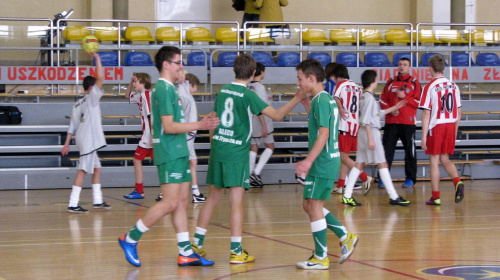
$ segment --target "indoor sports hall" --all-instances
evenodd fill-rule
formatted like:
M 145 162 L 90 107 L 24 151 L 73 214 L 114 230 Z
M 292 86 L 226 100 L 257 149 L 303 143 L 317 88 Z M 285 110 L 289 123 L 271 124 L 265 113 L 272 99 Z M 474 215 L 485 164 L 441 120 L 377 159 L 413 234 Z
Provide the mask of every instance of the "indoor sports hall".
M 250 21 L 242 24 L 243 12 L 234 9 L 230 0 L 116 0 L 18 1 L 0 0 L 0 196 L 0 280 L 27 279 L 415 279 L 500 279 L 499 245 L 494 241 L 500 232 L 498 180 L 500 176 L 500 27 L 497 14 L 500 2 L 491 0 L 439 0 L 263 1 L 281 3 L 282 21 Z M 215 266 L 181 267 L 177 265 L 176 234 L 169 215 L 162 219 L 141 239 L 137 249 L 143 265 L 135 267 L 128 263 L 118 243 L 118 237 L 125 232 L 155 204 L 159 189 L 157 169 L 150 157 L 144 160 L 144 199 L 129 200 L 123 197 L 134 187 L 134 153 L 142 133 L 141 121 L 137 107 L 124 97 L 132 75 L 138 72 L 148 73 L 155 84 L 159 77 L 154 61 L 156 52 L 165 45 L 181 48 L 182 68 L 197 76 L 201 83 L 194 95 L 200 119 L 212 112 L 218 90 L 234 80 L 233 63 L 238 54 L 247 53 L 266 66 L 265 86 L 273 107 L 279 108 L 292 99 L 297 90 L 297 64 L 311 57 L 325 65 L 331 62 L 346 64 L 351 81 L 360 84 L 363 71 L 370 69 L 377 71 L 379 84 L 375 94 L 379 96 L 387 80 L 396 75 L 399 58 L 407 57 L 411 62 L 410 74 L 424 86 L 432 80 L 428 59 L 435 54 L 441 55 L 447 64 L 443 75 L 460 86 L 462 110 L 454 154 L 450 157 L 465 185 L 464 201 L 455 204 L 453 183 L 441 167 L 441 206 L 425 205 L 431 193 L 429 158 L 421 148 L 421 109 L 416 117 L 417 181 L 414 187 L 402 188 L 405 177 L 403 144 L 397 143 L 391 174 L 398 193 L 412 203 L 407 207 L 390 205 L 386 190 L 374 185 L 366 197 L 361 190 L 354 190 L 354 198 L 363 205 L 355 207 L 341 204 L 341 195 L 332 194 L 325 205 L 347 229 L 360 237 L 356 248 L 346 263 L 338 264 L 342 254 L 338 238 L 329 230 L 327 240 L 330 265 L 328 270 L 298 270 L 295 264 L 310 257 L 314 250 L 309 218 L 302 208 L 303 186 L 296 182 L 294 164 L 308 155 L 308 115 L 300 103 L 280 122 L 274 122 L 275 151 L 261 174 L 264 187 L 246 190 L 244 201 L 243 247 L 256 258 L 254 263 L 229 264 L 230 216 L 229 191 L 224 192 L 210 222 L 204 247 Z M 100 101 L 102 124 L 107 145 L 99 151 L 103 197 L 112 209 L 94 209 L 90 175 L 85 178 L 79 204 L 91 212 L 84 214 L 68 213 L 68 202 L 79 159 L 79 151 L 72 139 L 67 157 L 60 154 L 66 139 L 74 103 L 83 97 L 82 77 L 95 74 L 94 61 L 82 51 L 81 40 L 90 35 L 97 37 L 104 74 L 104 95 Z M 210 154 L 209 130 L 198 130 L 195 140 L 200 191 L 208 196 L 208 187 L 205 182 Z M 190 203 L 188 207 L 188 228 L 192 240 L 203 204 Z M 368 175 L 378 178 L 376 165 L 367 165 L 364 169 Z

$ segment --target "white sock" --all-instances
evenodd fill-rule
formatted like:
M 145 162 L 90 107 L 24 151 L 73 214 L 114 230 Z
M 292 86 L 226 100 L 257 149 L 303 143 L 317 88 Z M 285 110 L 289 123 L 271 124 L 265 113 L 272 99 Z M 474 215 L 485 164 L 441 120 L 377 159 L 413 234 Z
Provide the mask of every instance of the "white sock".
M 354 166 L 351 170 L 348 177 L 346 176 L 346 186 L 344 190 L 344 197 L 349 198 L 351 198 L 356 181 L 361 172 L 360 171 L 360 170 L 355 167 Z M 349 177 L 348 181 L 347 179 Z
M 101 188 L 101 184 L 92 184 L 93 196 L 93 203 L 96 204 L 102 204 L 103 202 L 103 200 Z
M 265 165 L 268 161 L 273 153 L 273 150 L 268 148 L 266 148 L 262 154 L 257 165 L 254 170 L 255 174 L 260 175 Z
M 313 222 L 311 222 L 311 229 L 312 233 L 324 230 L 328 229 L 327 228 L 326 218 L 325 220 L 324 218 Z M 326 244 L 321 244 L 324 250 L 324 254 L 321 256 L 317 255 L 315 251 L 314 253 L 315 257 L 320 260 L 322 260 L 326 258 L 327 254 L 327 249 Z
M 198 196 L 200 195 L 200 191 L 199 190 L 198 185 L 191 185 L 192 191 L 194 195 Z
M 142 233 L 144 233 L 149 230 L 149 228 L 145 226 L 142 220 L 143 219 L 139 219 L 136 223 L 136 228 Z M 134 240 L 129 237 L 129 234 L 127 234 L 126 237 L 126 242 L 131 243 L 136 243 L 139 241 Z
M 82 187 L 73 185 L 72 187 L 72 191 L 70 195 L 70 198 L 69 202 L 68 207 L 77 207 L 79 202 L 80 193 L 82 189 Z
M 181 232 L 176 234 L 178 243 L 187 242 L 189 242 L 189 247 L 187 250 L 178 246 L 179 251 L 179 255 L 180 254 L 184 256 L 188 256 L 192 254 L 193 254 L 193 252 L 191 248 L 191 244 L 189 241 L 189 232 Z
M 390 198 L 393 200 L 397 199 L 399 196 L 396 191 L 393 184 L 388 168 L 381 168 L 383 169 L 379 169 L 379 175 L 385 187 Z
M 255 166 L 255 165 L 257 154 L 256 152 L 250 151 L 249 157 L 250 159 L 249 163 L 250 167 L 250 173 L 251 175 L 254 170 Z

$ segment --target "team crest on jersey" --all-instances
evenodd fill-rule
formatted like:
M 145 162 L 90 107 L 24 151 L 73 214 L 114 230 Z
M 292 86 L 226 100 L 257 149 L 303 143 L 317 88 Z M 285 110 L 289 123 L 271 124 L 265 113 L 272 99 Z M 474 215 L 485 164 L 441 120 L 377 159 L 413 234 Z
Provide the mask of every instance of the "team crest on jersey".
M 410 89 L 408 88 L 406 88 L 406 93 L 410 93 Z
M 436 267 L 420 270 L 420 272 L 426 274 L 439 276 L 443 276 L 443 278 L 454 277 L 457 279 L 471 280 L 482 279 L 500 279 L 500 265 L 455 265 L 451 266 Z

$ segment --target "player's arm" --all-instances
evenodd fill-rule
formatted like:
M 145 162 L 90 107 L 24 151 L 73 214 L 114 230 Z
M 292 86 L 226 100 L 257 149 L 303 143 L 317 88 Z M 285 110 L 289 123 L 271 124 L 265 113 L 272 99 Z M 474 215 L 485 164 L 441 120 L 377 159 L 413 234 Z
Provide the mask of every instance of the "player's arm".
M 346 111 L 343 106 L 342 107 L 341 101 L 338 97 L 334 96 L 335 101 L 336 101 L 339 112 L 340 117 L 345 120 L 347 120 L 348 116 L 348 112 L 346 112 Z
M 421 91 L 422 90 L 420 84 L 417 79 L 417 81 L 415 81 L 414 86 L 413 94 L 411 95 L 406 96 L 405 98 L 407 101 L 409 106 L 415 109 L 417 109 L 419 106 L 420 101 Z
M 329 128 L 325 127 L 320 127 L 318 136 L 312 148 L 309 152 L 308 156 L 303 160 L 297 163 L 296 162 L 295 168 L 296 166 L 296 172 L 298 175 L 307 174 L 313 163 L 319 155 L 324 147 L 328 139 L 329 135 Z
M 455 123 L 455 140 L 457 136 L 460 123 L 462 112 L 461 108 L 458 108 L 458 112 L 457 121 Z
M 385 109 L 390 107 L 390 103 L 389 88 L 391 84 L 391 80 L 389 80 L 385 85 L 380 98 L 380 106 L 382 110 L 386 110 Z
M 424 109 L 422 115 L 422 130 L 421 147 L 424 151 L 427 150 L 426 141 L 426 140 L 428 133 L 429 124 L 431 111 L 429 110 Z
M 72 138 L 72 134 L 68 132 L 67 135 L 65 142 L 61 150 L 61 155 L 66 156 L 69 152 L 69 148 L 70 142 Z
M 96 84 L 98 87 L 98 88 L 102 89 L 104 78 L 103 69 L 100 57 L 98 53 L 87 53 L 90 55 L 94 57 L 96 66 L 96 76 L 97 74 L 96 80 L 97 78 Z
M 264 116 L 262 114 L 258 116 L 260 122 L 262 127 L 262 136 L 260 137 L 265 138 L 266 138 L 268 134 L 267 126 L 266 125 Z
M 125 98 L 129 99 L 130 98 L 130 94 L 132 90 L 134 79 L 135 78 L 131 77 L 131 80 L 126 90 L 125 94 Z
M 369 147 L 370 150 L 374 150 L 375 149 L 375 145 L 373 135 L 371 129 L 371 125 L 367 124 L 364 125 L 367 134 Z
M 197 122 L 187 123 L 180 123 L 174 121 L 173 115 L 162 115 L 161 118 L 162 126 L 166 134 L 176 134 L 185 133 L 196 130 L 206 130 L 215 129 L 219 125 L 220 121 L 217 117 L 213 118 L 208 115 L 201 120 Z
M 216 129 L 210 129 L 209 132 L 209 137 L 210 143 L 214 134 L 214 130 Z M 213 111 L 209 114 L 212 118 L 216 118 L 217 117 L 217 113 L 214 111 Z
M 389 114 L 398 110 L 403 107 L 407 104 L 407 99 L 400 101 L 395 105 L 391 107 L 384 109 L 384 114 Z
M 283 106 L 277 110 L 270 106 L 268 106 L 264 109 L 263 109 L 261 113 L 269 117 L 275 121 L 280 121 L 296 106 L 297 106 L 300 101 L 306 97 L 307 96 L 303 93 L 299 93 Z

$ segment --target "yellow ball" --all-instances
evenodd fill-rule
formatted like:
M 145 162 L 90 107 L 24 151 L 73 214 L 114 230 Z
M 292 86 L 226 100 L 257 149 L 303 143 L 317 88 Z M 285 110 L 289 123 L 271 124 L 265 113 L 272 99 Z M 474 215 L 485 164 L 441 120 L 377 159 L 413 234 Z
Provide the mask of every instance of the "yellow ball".
M 81 46 L 83 51 L 93 53 L 98 51 L 99 47 L 99 39 L 94 36 L 87 36 L 83 38 L 81 42 Z

